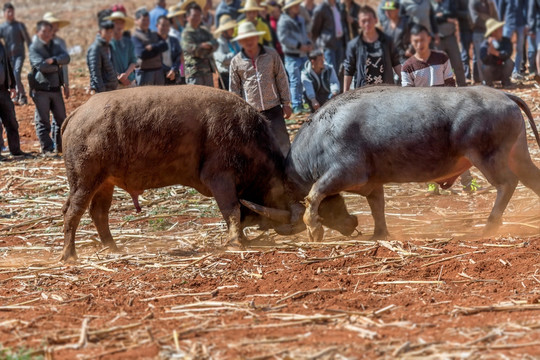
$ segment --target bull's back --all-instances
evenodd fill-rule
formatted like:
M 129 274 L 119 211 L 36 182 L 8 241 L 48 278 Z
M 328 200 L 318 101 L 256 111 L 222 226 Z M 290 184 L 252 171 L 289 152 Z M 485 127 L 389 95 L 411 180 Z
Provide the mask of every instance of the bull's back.
M 208 90 L 202 87 L 191 86 L 189 87 L 147 87 L 127 89 L 94 95 L 89 101 L 80 107 L 70 119 L 63 133 L 66 166 L 81 170 L 85 168 L 93 168 L 97 171 L 105 171 L 107 176 L 116 185 L 124 188 L 144 190 L 145 188 L 181 184 L 200 188 L 199 174 L 201 158 L 205 156 L 205 150 L 208 146 L 208 132 L 217 110 L 218 102 L 225 108 L 237 103 L 236 96 L 225 92 Z
M 305 181 L 315 181 L 326 172 L 344 168 L 359 178 L 367 172 L 371 180 L 381 182 L 398 182 L 425 181 L 435 178 L 437 174 L 447 172 L 459 158 L 464 156 L 472 147 L 495 148 L 508 139 L 516 139 L 523 126 L 519 108 L 501 92 L 486 87 L 458 88 L 405 88 L 384 86 L 357 90 L 340 96 L 326 104 L 299 132 L 293 143 L 288 168 Z

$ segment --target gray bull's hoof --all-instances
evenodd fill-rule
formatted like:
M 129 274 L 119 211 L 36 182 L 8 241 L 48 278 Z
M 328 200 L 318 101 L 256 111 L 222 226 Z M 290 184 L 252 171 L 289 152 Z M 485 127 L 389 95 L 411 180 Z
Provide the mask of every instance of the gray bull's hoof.
M 488 219 L 488 221 L 486 225 L 483 230 L 483 237 L 487 237 L 495 235 L 502 224 L 502 220 L 495 221 L 493 220 Z
M 307 229 L 308 231 L 308 235 L 310 242 L 320 242 L 323 240 L 324 234 L 324 230 L 322 224 L 318 224 L 314 226 L 308 226 Z

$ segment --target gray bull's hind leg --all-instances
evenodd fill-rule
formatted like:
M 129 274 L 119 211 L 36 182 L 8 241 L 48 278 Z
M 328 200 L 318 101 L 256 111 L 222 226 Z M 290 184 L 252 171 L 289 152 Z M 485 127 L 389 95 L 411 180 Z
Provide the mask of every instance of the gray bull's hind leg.
M 502 216 L 514 192 L 518 182 L 518 178 L 511 170 L 508 163 L 509 156 L 509 152 L 503 149 L 499 149 L 496 153 L 489 156 L 479 155 L 480 156 L 472 155 L 471 161 L 482 173 L 486 178 L 497 190 L 497 196 L 492 210 L 489 216 L 483 232 L 485 236 L 493 235 L 502 223 Z
M 517 176 L 520 181 L 527 187 L 531 189 L 540 197 L 540 169 L 535 166 L 531 159 L 527 145 L 525 132 L 521 133 L 510 154 L 509 164 L 511 169 Z
M 374 188 L 372 192 L 368 195 L 366 197 L 371 210 L 375 225 L 374 229 L 374 233 L 371 239 L 374 240 L 384 240 L 389 235 L 385 219 L 385 210 L 384 189 L 382 185 L 381 185 Z
M 112 200 L 114 189 L 114 185 L 109 183 L 104 183 L 93 196 L 89 209 L 90 215 L 97 229 L 101 242 L 113 252 L 117 252 L 118 249 L 112 237 L 109 227 L 109 212 Z

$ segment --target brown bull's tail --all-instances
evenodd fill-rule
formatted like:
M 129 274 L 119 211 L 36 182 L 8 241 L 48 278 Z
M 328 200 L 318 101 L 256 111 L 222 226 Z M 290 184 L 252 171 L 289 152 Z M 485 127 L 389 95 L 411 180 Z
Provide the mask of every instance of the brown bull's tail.
M 504 94 L 518 105 L 521 109 L 527 116 L 531 127 L 535 136 L 537 142 L 540 148 L 540 136 L 532 115 L 532 114 L 527 104 L 519 97 L 515 95 L 510 93 L 504 92 Z
M 76 114 L 79 109 L 79 107 L 78 107 L 66 118 L 62 124 L 61 129 L 61 134 L 62 136 L 68 124 L 70 119 Z

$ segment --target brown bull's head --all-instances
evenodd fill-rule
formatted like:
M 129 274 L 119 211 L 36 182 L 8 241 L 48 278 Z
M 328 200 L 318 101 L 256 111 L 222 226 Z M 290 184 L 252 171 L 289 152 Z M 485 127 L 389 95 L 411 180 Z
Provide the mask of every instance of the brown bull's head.
M 263 221 L 263 227 L 273 228 L 279 235 L 292 235 L 300 232 L 304 230 L 305 226 L 302 221 L 302 217 L 305 211 L 305 207 L 299 203 L 291 203 L 289 206 L 289 210 L 278 209 L 264 206 L 245 200 L 240 200 L 241 204 L 255 213 L 260 215 L 271 223 L 266 223 Z

